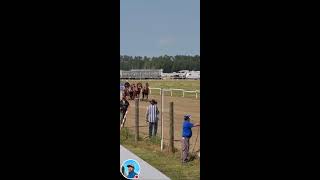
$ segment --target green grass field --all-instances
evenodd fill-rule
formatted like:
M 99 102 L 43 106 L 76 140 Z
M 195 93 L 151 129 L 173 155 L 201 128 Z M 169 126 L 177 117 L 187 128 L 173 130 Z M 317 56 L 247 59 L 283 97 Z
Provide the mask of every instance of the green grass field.
M 160 143 L 159 139 L 149 140 L 141 140 L 136 144 L 134 143 L 134 139 L 133 135 L 128 133 L 127 129 L 122 129 L 120 137 L 120 144 L 122 145 L 147 162 L 151 165 L 159 170 L 173 180 L 200 180 L 200 159 L 195 159 L 186 165 L 182 165 L 180 160 L 181 154 L 180 150 L 172 154 L 165 151 L 160 151 Z
M 193 91 L 197 90 L 200 91 L 200 80 L 140 80 L 129 80 L 129 83 L 135 83 L 141 82 L 143 85 L 144 86 L 146 82 L 148 82 L 151 89 L 152 88 L 156 88 L 175 89 L 183 89 L 187 91 Z M 173 96 L 180 97 L 182 96 L 182 92 L 180 91 L 173 91 Z M 195 94 L 193 93 L 185 93 L 185 97 L 195 97 Z M 150 90 L 153 92 L 150 94 L 159 94 L 159 90 Z M 166 97 L 167 95 L 169 96 L 171 95 L 170 92 L 165 92 Z M 126 81 L 121 81 L 121 83 L 124 83 Z

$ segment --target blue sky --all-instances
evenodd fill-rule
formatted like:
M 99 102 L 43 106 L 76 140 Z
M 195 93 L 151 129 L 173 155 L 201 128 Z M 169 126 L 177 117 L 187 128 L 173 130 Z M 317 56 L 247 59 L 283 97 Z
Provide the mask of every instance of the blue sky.
M 168 55 L 200 55 L 200 0 L 120 0 L 120 51 L 121 55 L 140 56 L 158 56 L 167 54 Z

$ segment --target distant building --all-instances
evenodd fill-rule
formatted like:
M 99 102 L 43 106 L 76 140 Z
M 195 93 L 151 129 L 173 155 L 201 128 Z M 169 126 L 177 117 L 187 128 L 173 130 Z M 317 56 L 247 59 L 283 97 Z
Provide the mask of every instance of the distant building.
M 120 79 L 161 79 L 163 71 L 163 69 L 133 69 L 128 71 L 122 70 L 120 70 Z
M 186 73 L 190 71 L 188 70 L 182 70 L 178 71 L 178 73 Z

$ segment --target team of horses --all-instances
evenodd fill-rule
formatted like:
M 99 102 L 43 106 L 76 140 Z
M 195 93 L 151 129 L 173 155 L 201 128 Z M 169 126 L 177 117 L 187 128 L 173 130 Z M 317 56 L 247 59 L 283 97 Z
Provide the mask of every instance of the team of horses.
M 131 83 L 127 82 L 124 85 L 123 96 L 125 97 L 129 97 L 129 100 L 134 100 L 136 98 L 143 100 L 146 98 L 147 101 L 150 89 L 149 91 L 149 85 L 147 82 L 144 87 L 140 82 L 136 84 L 135 83 L 129 84 Z M 142 98 L 140 98 L 140 97 L 142 93 Z

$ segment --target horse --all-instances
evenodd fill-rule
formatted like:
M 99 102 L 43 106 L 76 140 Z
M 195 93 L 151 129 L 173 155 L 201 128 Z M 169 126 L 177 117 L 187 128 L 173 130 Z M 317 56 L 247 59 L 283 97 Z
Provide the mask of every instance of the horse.
M 129 88 L 130 87 L 130 83 L 129 82 L 125 82 L 124 85 L 125 88 Z
M 132 84 L 129 89 L 129 92 L 130 100 L 133 100 L 135 96 L 135 92 L 134 87 Z
M 139 81 L 139 84 L 138 82 L 135 90 L 135 97 L 140 99 L 140 95 L 142 87 L 142 85 Z
M 147 82 L 144 88 L 143 86 L 142 93 L 142 98 L 143 100 L 146 95 L 146 100 L 148 100 L 149 90 L 150 92 L 149 88 L 149 84 Z
M 129 89 L 125 88 L 123 91 L 122 96 L 125 97 L 129 96 Z

